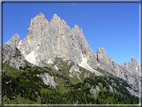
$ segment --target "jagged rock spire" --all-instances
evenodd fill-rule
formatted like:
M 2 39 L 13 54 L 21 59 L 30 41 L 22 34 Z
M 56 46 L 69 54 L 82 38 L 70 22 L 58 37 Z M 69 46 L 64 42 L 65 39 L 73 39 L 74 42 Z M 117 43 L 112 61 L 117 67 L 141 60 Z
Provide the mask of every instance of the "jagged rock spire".
M 108 64 L 109 63 L 109 59 L 106 53 L 104 48 L 100 47 L 102 48 L 97 48 L 97 59 L 100 63 L 101 62 Z
M 131 59 L 131 64 L 138 64 L 137 59 L 133 56 Z
M 5 43 L 9 45 L 12 46 L 10 45 L 14 46 L 18 46 L 18 45 L 20 41 L 20 37 L 17 32 L 14 36 L 12 36 L 10 40 Z
M 102 69 L 103 69 L 108 72 L 118 76 L 126 80 L 128 80 L 128 82 L 132 84 L 135 82 L 126 70 L 130 72 L 132 73 L 130 74 L 136 74 L 139 70 L 139 65 L 137 64 L 137 60 L 133 57 L 132 56 L 131 63 L 128 62 L 128 64 L 124 64 L 125 69 L 127 70 L 121 69 L 123 68 L 114 62 L 111 58 L 109 59 L 106 53 L 104 48 L 98 48 L 97 51 L 97 55 L 95 55 L 92 51 L 83 34 L 81 29 L 76 24 L 71 30 L 70 28 L 63 19 L 62 22 L 60 18 L 57 14 L 54 14 L 53 17 L 50 22 L 48 22 L 43 13 L 39 13 L 38 15 L 31 20 L 31 24 L 29 29 L 28 30 L 28 34 L 25 39 L 21 42 L 19 43 L 20 39 L 19 35 L 15 34 L 7 43 L 7 44 L 17 46 L 24 56 L 25 56 L 26 60 L 34 64 L 37 64 L 37 66 L 40 66 L 42 60 L 48 63 L 48 62 L 58 56 L 60 56 L 63 58 L 71 60 L 76 64 L 80 64 L 84 67 L 87 67 L 88 69 L 100 67 Z
M 80 31 L 79 26 L 75 24 L 75 26 L 71 29 L 73 30 Z
M 46 28 L 47 27 L 49 22 L 48 21 L 45 17 L 43 13 L 40 12 L 37 16 L 32 19 L 31 18 L 30 28 L 28 28 L 28 34 L 31 34 L 33 31 L 35 29 L 40 31 Z
M 51 20 L 57 21 L 61 21 L 60 17 L 58 16 L 56 15 L 58 14 L 54 14 L 52 19 Z

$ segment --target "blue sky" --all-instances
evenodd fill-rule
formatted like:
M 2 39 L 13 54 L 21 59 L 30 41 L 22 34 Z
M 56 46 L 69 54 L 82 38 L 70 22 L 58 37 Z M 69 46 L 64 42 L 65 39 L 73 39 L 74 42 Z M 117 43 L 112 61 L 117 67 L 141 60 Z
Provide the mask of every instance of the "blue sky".
M 116 63 L 120 64 L 125 61 L 127 62 L 131 62 L 131 57 L 134 56 L 138 61 L 139 63 L 139 3 L 4 3 L 3 6 L 3 43 L 6 43 L 14 34 L 18 33 L 22 41 L 25 38 L 28 33 L 28 28 L 30 27 L 30 23 L 31 19 L 35 17 L 39 12 L 42 12 L 45 16 L 48 21 L 50 21 L 55 13 L 62 19 L 64 19 L 70 27 L 72 29 L 76 23 L 79 27 L 79 28 L 83 30 L 83 33 L 86 38 L 87 41 L 95 54 L 97 50 L 97 48 L 103 47 L 105 50 L 109 58 L 111 57 Z

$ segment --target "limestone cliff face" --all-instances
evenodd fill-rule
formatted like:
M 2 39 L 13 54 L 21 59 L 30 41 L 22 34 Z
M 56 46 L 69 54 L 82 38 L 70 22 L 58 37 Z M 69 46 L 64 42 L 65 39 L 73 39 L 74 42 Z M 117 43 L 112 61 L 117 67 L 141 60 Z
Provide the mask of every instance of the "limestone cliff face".
M 11 46 L 16 46 L 22 53 L 25 56 L 26 60 L 36 65 L 41 66 L 41 61 L 43 61 L 47 63 L 54 61 L 55 57 L 58 56 L 62 57 L 62 58 L 71 60 L 77 64 L 93 72 L 94 72 L 98 73 L 93 69 L 97 69 L 97 67 L 101 68 L 115 76 L 122 78 L 127 81 L 138 89 L 138 81 L 140 81 L 138 74 L 140 71 L 140 67 L 138 63 L 137 62 L 136 58 L 132 57 L 131 62 L 126 63 L 126 62 L 121 64 L 121 65 L 116 64 L 114 60 L 112 58 L 108 58 L 104 48 L 98 48 L 96 54 L 93 53 L 92 50 L 87 42 L 85 37 L 84 37 L 82 29 L 81 29 L 76 25 L 71 29 L 63 19 L 61 21 L 60 17 L 55 14 L 54 14 L 53 18 L 49 22 L 41 12 L 37 16 L 32 19 L 31 20 L 30 26 L 28 29 L 28 35 L 22 41 L 17 33 L 5 44 L 13 45 Z M 98 75 L 100 75 L 99 72 Z
M 121 63 L 121 65 L 122 67 L 129 72 L 132 76 L 133 77 L 137 78 L 135 80 L 134 82 L 133 79 L 134 78 L 129 78 L 128 81 L 133 84 L 136 89 L 140 88 L 139 87 L 139 82 L 140 84 L 142 80 L 140 74 L 141 71 L 140 66 L 138 63 L 136 58 L 134 57 L 132 57 L 131 60 L 131 62 L 125 63 L 127 62 Z
M 127 63 L 122 63 L 121 66 L 115 63 L 115 62 L 112 58 L 108 58 L 104 48 L 98 48 L 97 50 L 97 54 L 93 53 L 83 34 L 83 31 L 76 25 L 71 29 L 63 19 L 61 21 L 60 17 L 55 14 L 54 14 L 53 18 L 49 22 L 41 12 L 37 16 L 32 19 L 31 20 L 30 26 L 28 29 L 28 35 L 22 41 L 17 33 L 5 44 L 13 45 L 11 46 L 16 46 L 22 53 L 28 61 L 36 65 L 40 65 L 41 60 L 48 63 L 50 59 L 52 62 L 56 56 L 59 56 L 65 59 L 69 59 L 76 63 L 77 64 L 81 64 L 84 58 L 86 60 L 86 64 L 91 67 L 97 69 L 95 68 L 99 67 L 115 75 L 123 77 L 122 75 L 123 75 L 125 71 L 123 70 L 129 71 L 132 75 L 137 75 L 140 69 L 136 59 L 133 56 L 131 63 L 125 64 Z
M 98 48 L 97 50 L 97 54 L 93 53 L 83 34 L 83 31 L 76 25 L 71 29 L 63 19 L 61 21 L 60 17 L 55 14 L 54 14 L 53 18 L 49 22 L 41 12 L 37 16 L 32 19 L 31 20 L 30 26 L 28 29 L 28 34 L 25 39 L 21 40 L 18 34 L 16 34 L 5 44 L 13 45 L 11 46 L 16 46 L 22 53 L 28 61 L 36 65 L 40 65 L 41 60 L 48 63 L 50 59 L 52 62 L 56 56 L 59 56 L 65 59 L 69 59 L 76 63 L 77 64 L 81 64 L 84 57 L 86 61 L 87 59 L 86 63 L 89 66 L 96 69 L 98 67 L 99 67 L 111 73 L 120 77 L 124 77 L 121 75 L 125 74 L 123 69 L 124 69 L 134 75 L 137 75 L 140 69 L 136 59 L 133 56 L 131 63 L 125 64 L 127 63 L 122 63 L 121 66 L 115 63 L 115 62 L 112 58 L 108 58 L 104 48 Z M 128 76 L 123 76 L 126 77 Z
M 28 28 L 28 34 L 25 39 L 24 39 L 20 41 L 18 34 L 15 35 L 6 43 L 11 44 L 12 44 L 14 40 L 14 45 L 19 49 L 28 61 L 36 65 L 39 65 L 41 59 L 42 60 L 48 63 L 49 59 L 55 60 L 53 59 L 57 56 L 60 56 L 66 59 L 69 59 L 75 62 L 76 63 L 81 63 L 82 59 L 82 56 L 88 59 L 93 53 L 83 34 L 83 31 L 76 25 L 71 29 L 63 19 L 61 21 L 60 17 L 55 14 L 54 15 L 50 22 L 48 22 L 48 21 L 42 13 L 39 13 L 37 16 L 32 19 L 31 18 L 30 28 Z M 35 58 L 31 58 L 31 56 L 33 57 Z M 17 40 L 16 38 L 17 36 Z
M 127 62 L 121 63 L 121 66 L 128 70 L 131 74 L 138 75 L 140 71 L 140 67 L 138 63 L 136 58 L 134 57 L 131 58 L 131 64 L 130 62 L 126 63 Z
M 116 75 L 121 77 L 122 72 L 127 71 L 131 74 L 137 76 L 139 74 L 140 70 L 140 65 L 138 63 L 136 58 L 132 57 L 131 60 L 131 64 L 130 62 L 126 63 L 127 62 L 122 63 L 121 66 L 115 63 L 115 62 L 112 58 L 108 58 L 107 54 L 106 53 L 104 48 L 98 48 L 97 51 L 97 60 L 100 66 L 102 66 L 102 68 L 106 69 L 108 72 L 109 68 L 114 71 Z
M 28 36 L 27 34 L 26 38 L 23 39 L 19 45 L 19 48 L 21 51 L 25 56 L 32 52 L 32 51 L 38 47 L 41 40 L 41 38 L 42 40 L 46 32 L 45 28 L 46 30 L 48 27 L 48 23 L 49 23 L 45 18 L 45 16 L 41 13 L 40 12 L 37 16 L 32 19 L 31 18 L 30 28 L 28 28 Z
M 130 84 L 132 84 L 134 89 L 137 90 L 137 93 L 133 92 L 130 92 L 134 95 L 138 96 L 139 94 L 139 83 L 141 80 L 139 73 L 140 71 L 140 66 L 137 61 L 137 59 L 133 57 L 131 59 L 131 63 L 129 62 L 127 63 L 125 62 L 120 65 L 115 63 L 114 59 L 113 61 L 112 58 L 108 58 L 107 54 L 106 53 L 104 48 L 98 48 L 97 51 L 97 55 L 98 67 L 99 67 L 112 74 L 115 76 L 117 76 L 125 80 Z

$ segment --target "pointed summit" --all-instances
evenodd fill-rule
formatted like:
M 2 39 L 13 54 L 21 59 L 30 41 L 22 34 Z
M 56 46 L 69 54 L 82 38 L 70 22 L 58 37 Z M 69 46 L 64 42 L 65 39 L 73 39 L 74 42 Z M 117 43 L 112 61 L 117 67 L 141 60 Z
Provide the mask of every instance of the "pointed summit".
M 10 40 L 6 42 L 6 44 L 16 46 L 18 46 L 18 44 L 20 41 L 20 37 L 17 32 L 14 36 L 12 36 Z
M 109 60 L 109 59 L 104 48 L 100 47 L 102 48 L 97 48 L 97 58 L 98 62 L 102 62 L 108 64 Z
M 74 24 L 76 25 L 72 28 L 72 30 L 76 30 L 79 31 L 80 30 L 78 25 Z
M 40 30 L 46 28 L 44 27 L 48 25 L 48 21 L 45 17 L 43 13 L 40 12 L 39 14 L 32 19 L 31 20 L 30 24 L 30 28 L 28 28 L 28 34 L 32 34 L 30 33 L 34 31 L 31 30 L 35 29 L 38 29 L 40 32 Z
M 61 20 L 59 16 L 56 16 L 58 15 L 54 13 L 53 18 L 50 20 L 57 20 L 55 21 L 60 20 L 61 22 Z
M 75 26 L 74 27 L 78 29 L 79 29 L 79 26 L 75 24 Z
M 137 59 L 134 57 L 132 57 L 131 60 L 131 64 L 135 65 L 138 64 Z
M 33 18 L 34 19 L 41 18 L 45 18 L 44 14 L 40 12 L 40 13 Z
M 133 56 L 132 55 L 131 62 L 137 62 L 137 59 Z
M 20 37 L 17 32 L 13 37 L 19 38 L 20 40 Z
M 39 16 L 44 16 L 44 14 L 40 12 L 38 15 Z
M 57 14 L 54 13 L 53 18 L 59 17 L 57 15 Z

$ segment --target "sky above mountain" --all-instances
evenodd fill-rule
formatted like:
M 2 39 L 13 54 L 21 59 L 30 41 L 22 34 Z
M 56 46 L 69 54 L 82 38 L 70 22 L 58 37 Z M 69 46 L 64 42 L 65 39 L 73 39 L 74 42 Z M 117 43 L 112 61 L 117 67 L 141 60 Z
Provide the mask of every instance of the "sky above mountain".
M 131 62 L 131 57 L 134 56 L 138 61 L 139 63 L 139 3 L 4 3 L 3 6 L 3 43 L 6 43 L 14 34 L 18 33 L 22 41 L 25 38 L 28 33 L 28 28 L 30 27 L 30 23 L 31 19 L 35 17 L 38 13 L 42 12 L 45 16 L 48 21 L 50 21 L 55 13 L 62 19 L 64 19 L 70 27 L 72 29 L 76 23 L 79 27 L 79 28 L 83 30 L 83 33 L 86 38 L 87 41 L 95 54 L 97 50 L 97 48 L 103 47 L 105 50 L 109 58 L 111 57 L 116 63 L 120 64 L 125 61 L 127 62 Z

